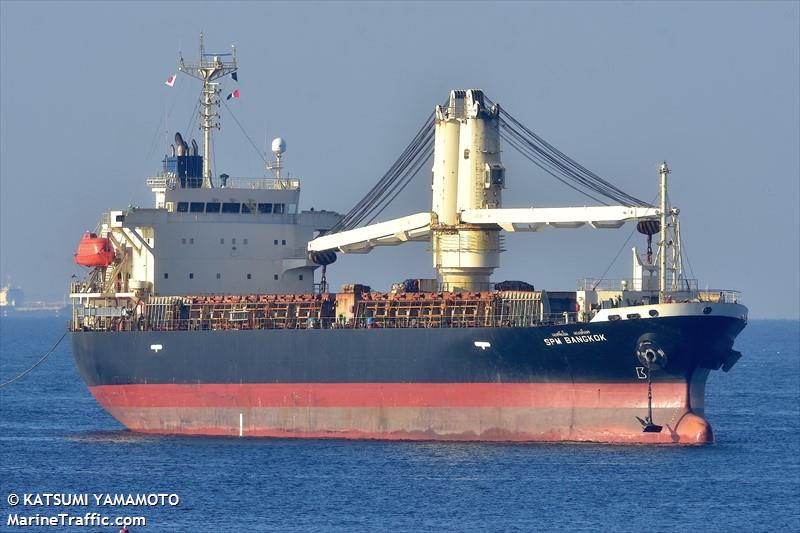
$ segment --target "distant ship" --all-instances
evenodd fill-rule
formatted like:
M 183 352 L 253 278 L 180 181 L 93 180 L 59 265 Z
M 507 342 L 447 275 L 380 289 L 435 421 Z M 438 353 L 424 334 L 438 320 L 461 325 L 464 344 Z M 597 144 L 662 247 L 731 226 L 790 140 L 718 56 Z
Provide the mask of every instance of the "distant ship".
M 747 324 L 747 311 L 734 290 L 701 290 L 682 273 L 678 211 L 667 203 L 667 163 L 660 165 L 660 201 L 656 207 L 634 198 L 582 167 L 532 132 L 479 90 L 452 90 L 379 183 L 348 214 L 300 209 L 300 180 L 284 174 L 285 141 L 275 139 L 269 177 L 252 179 L 212 175 L 211 132 L 216 128 L 222 80 L 237 71 L 236 54 L 206 54 L 201 38 L 200 61 L 191 65 L 180 60 L 181 71 L 203 81 L 200 114 L 204 151 L 178 134 L 158 173 L 146 181 L 155 196 L 155 207 L 111 211 L 81 240 L 75 262 L 88 268 L 87 279 L 72 284 L 72 345 L 77 368 L 96 400 L 128 429 L 144 433 L 280 437 L 509 441 L 588 441 L 618 443 L 704 444 L 714 439 L 704 412 L 704 387 L 710 370 L 730 370 L 741 354 L 733 348 L 736 336 Z M 615 228 L 632 221 L 647 240 L 647 254 L 632 250 L 632 277 L 619 281 L 583 280 L 576 290 L 548 291 L 520 281 L 492 282 L 491 275 L 499 265 L 503 232 L 581 227 Z M 326 270 L 340 253 L 366 253 L 376 247 L 411 241 L 429 242 L 436 278 L 401 280 L 385 293 L 352 281 L 336 294 L 327 287 Z M 605 205 L 565 208 L 502 208 L 506 177 L 501 157 L 501 139 L 553 176 Z M 433 156 L 431 211 L 375 223 L 381 211 Z M 558 263 L 550 254 L 540 262 Z
M 0 308 L 6 309 L 7 308 L 14 308 L 18 306 L 22 306 L 24 302 L 24 293 L 21 288 L 8 285 L 0 288 Z
M 30 316 L 53 315 L 58 316 L 67 309 L 67 304 L 63 302 L 53 302 L 37 301 L 27 302 L 23 291 L 20 287 L 9 284 L 0 288 L 0 316 Z

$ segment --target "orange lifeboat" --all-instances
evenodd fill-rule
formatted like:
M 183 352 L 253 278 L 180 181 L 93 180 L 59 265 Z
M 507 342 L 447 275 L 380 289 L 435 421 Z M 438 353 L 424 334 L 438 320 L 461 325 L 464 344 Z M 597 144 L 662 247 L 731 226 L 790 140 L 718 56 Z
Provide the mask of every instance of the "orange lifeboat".
M 74 262 L 82 266 L 95 267 L 106 267 L 112 263 L 115 257 L 115 253 L 108 238 L 98 237 L 95 233 L 86 232 L 79 243 L 77 251 L 74 257 Z

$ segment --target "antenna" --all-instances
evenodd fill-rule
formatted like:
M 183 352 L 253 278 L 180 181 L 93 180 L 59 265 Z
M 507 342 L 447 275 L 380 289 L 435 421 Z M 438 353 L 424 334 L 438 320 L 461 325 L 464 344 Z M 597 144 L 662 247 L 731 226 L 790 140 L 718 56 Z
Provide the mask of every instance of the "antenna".
M 178 67 L 180 71 L 203 82 L 201 107 L 199 112 L 202 120 L 200 127 L 204 132 L 203 153 L 203 187 L 208 188 L 212 187 L 211 178 L 212 167 L 211 160 L 211 154 L 212 130 L 220 128 L 220 123 L 214 119 L 220 117 L 216 109 L 219 105 L 219 96 L 220 92 L 219 83 L 213 83 L 218 79 L 231 74 L 237 71 L 236 51 L 235 46 L 231 46 L 232 53 L 213 54 L 205 52 L 204 41 L 204 35 L 201 31 L 199 49 L 199 62 L 191 64 L 185 63 L 181 53 Z
M 659 303 L 665 303 L 665 295 L 667 288 L 666 284 L 667 274 L 667 227 L 667 176 L 670 172 L 665 160 L 659 167 L 660 183 L 660 205 L 659 209 L 660 213 L 660 223 L 661 229 L 659 247 Z
M 286 150 L 286 143 L 284 139 L 278 136 L 277 138 L 273 139 L 271 147 L 272 151 L 275 156 L 275 161 L 267 164 L 267 169 L 273 171 L 275 175 L 276 188 L 285 188 L 286 184 L 282 179 L 281 173 L 282 165 L 282 158 L 283 154 Z

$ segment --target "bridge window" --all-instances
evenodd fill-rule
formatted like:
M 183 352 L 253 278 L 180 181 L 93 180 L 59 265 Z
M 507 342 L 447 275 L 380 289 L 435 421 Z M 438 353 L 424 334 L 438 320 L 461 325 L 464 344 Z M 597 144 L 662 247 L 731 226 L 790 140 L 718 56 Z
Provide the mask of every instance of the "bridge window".
M 248 239 L 246 238 L 243 239 L 243 244 L 246 245 L 248 244 Z
M 189 208 L 189 203 L 187 202 L 178 202 L 177 205 L 177 212 L 188 212 Z
M 278 280 L 279 278 L 280 277 L 276 274 L 274 274 L 274 280 Z
M 186 238 L 182 238 L 181 241 L 182 239 L 182 244 L 184 244 L 185 245 L 187 241 Z
M 261 214 L 268 214 L 272 213 L 272 207 L 273 207 L 271 203 L 259 203 L 258 206 L 258 212 Z
M 190 212 L 195 213 L 200 213 L 204 212 L 204 208 L 205 204 L 202 202 L 192 202 L 190 205 Z
M 168 279 L 168 275 L 169 277 L 168 273 L 164 273 L 164 279 Z
M 221 274 L 219 273 L 216 274 L 216 279 L 221 279 Z
M 278 241 L 276 238 L 274 241 L 274 245 L 278 245 Z
M 224 238 L 220 238 L 220 244 L 224 244 Z
M 222 212 L 225 213 L 234 213 L 239 214 L 241 205 L 238 203 L 223 203 L 222 206 Z
M 220 211 L 220 203 L 218 202 L 209 202 L 207 203 L 206 204 L 206 213 L 219 213 Z
M 249 280 L 252 279 L 252 276 L 249 272 L 247 275 L 247 279 Z
M 274 206 L 273 210 L 274 214 L 283 214 L 285 211 L 285 204 L 281 203 L 275 203 Z
M 252 213 L 254 209 L 254 204 L 250 203 L 242 203 L 241 208 L 241 213 L 246 214 Z
M 286 246 L 284 245 L 286 245 L 286 240 L 284 240 L 286 239 L 282 240 L 282 245 Z
M 301 281 L 303 280 L 303 276 L 301 273 L 299 276 L 299 280 Z
M 193 273 L 189 273 L 189 279 L 194 279 L 194 275 Z
M 194 244 L 194 239 L 192 238 L 189 239 L 189 244 Z

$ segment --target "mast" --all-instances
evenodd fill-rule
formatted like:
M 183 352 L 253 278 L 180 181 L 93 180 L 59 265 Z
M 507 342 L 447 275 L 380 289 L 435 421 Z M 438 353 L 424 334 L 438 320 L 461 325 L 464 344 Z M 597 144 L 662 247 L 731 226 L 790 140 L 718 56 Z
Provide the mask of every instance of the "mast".
M 235 47 L 231 46 L 231 53 L 217 54 L 206 53 L 204 46 L 204 34 L 200 32 L 199 63 L 186 64 L 181 56 L 179 62 L 180 71 L 203 82 L 201 104 L 199 112 L 201 120 L 200 128 L 204 132 L 203 145 L 203 188 L 212 188 L 212 165 L 211 156 L 212 130 L 220 128 L 220 123 L 214 119 L 219 117 L 218 111 L 220 90 L 219 84 L 214 81 L 237 71 L 236 52 Z
M 670 172 L 665 160 L 659 167 L 660 181 L 660 227 L 661 225 L 659 248 L 659 303 L 665 303 L 667 268 L 667 230 L 667 176 Z

